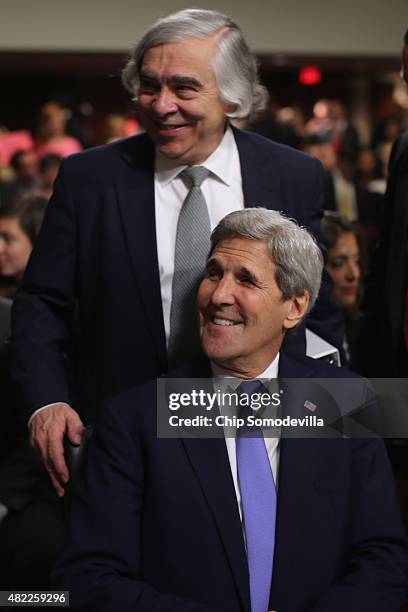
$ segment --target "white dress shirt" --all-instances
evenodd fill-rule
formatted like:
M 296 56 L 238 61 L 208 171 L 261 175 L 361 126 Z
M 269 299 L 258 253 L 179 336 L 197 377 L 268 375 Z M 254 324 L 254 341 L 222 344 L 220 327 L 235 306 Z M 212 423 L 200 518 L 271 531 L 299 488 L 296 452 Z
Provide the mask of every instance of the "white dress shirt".
M 225 439 L 232 476 L 240 514 L 242 522 L 242 508 L 238 477 L 236 457 L 236 437 L 226 437 Z M 226 375 L 221 368 L 212 363 L 211 364 L 214 380 L 213 382 L 215 391 L 224 392 L 227 387 L 231 388 L 235 390 L 243 381 L 238 378 Z M 265 437 L 265 443 L 274 480 L 276 488 L 278 488 L 279 450 L 280 437 Z M 278 376 L 279 360 L 279 352 L 272 362 L 257 378 L 262 379 L 276 379 Z
M 175 247 L 178 218 L 184 201 L 191 187 L 178 175 L 188 166 L 176 164 L 157 152 L 155 164 L 155 202 L 156 238 L 160 277 L 162 304 L 166 338 L 168 343 L 170 328 L 170 314 L 172 294 L 172 283 L 174 268 Z M 201 189 L 207 204 L 211 226 L 213 230 L 221 219 L 230 212 L 244 208 L 240 162 L 238 151 L 231 128 L 228 126 L 220 145 L 202 165 L 212 173 L 203 183 Z

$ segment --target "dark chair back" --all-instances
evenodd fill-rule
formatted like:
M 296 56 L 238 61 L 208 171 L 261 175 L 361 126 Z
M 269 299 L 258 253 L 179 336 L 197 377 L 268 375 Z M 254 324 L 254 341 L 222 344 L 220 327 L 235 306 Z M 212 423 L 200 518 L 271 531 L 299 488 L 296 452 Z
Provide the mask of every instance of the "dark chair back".
M 94 427 L 92 424 L 84 428 L 82 438 L 81 444 L 77 445 L 74 445 L 65 437 L 64 445 L 65 457 L 70 476 L 69 482 L 66 486 L 64 499 L 65 511 L 68 512 L 72 501 L 77 484 L 82 475 L 86 459 L 88 448 L 88 444 L 89 440 L 92 435 Z

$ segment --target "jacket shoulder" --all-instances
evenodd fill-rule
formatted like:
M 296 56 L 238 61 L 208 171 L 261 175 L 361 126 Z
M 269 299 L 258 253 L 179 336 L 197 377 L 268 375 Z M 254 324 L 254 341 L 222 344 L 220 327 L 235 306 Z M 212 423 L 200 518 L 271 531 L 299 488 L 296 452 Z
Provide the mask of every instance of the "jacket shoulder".
M 320 166 L 320 162 L 315 158 L 290 146 L 278 143 L 259 134 L 234 128 L 234 134 L 238 148 L 252 147 L 256 148 L 270 158 L 274 158 L 282 165 L 295 163 L 300 165 L 305 164 L 307 167 L 312 166 Z
M 124 163 L 145 165 L 153 160 L 154 156 L 154 146 L 147 134 L 143 133 L 125 139 L 121 139 L 111 143 L 91 148 L 69 156 L 63 160 L 62 165 L 64 170 L 67 174 L 80 175 L 84 176 L 89 172 L 97 172 L 102 175 L 106 171 L 115 171 L 119 165 Z
M 363 382 L 365 379 L 345 367 L 340 367 L 328 363 L 320 359 L 316 359 L 300 354 L 289 354 L 281 353 L 280 362 L 280 375 L 286 376 L 289 372 L 291 377 L 301 377 L 319 378 L 359 379 Z

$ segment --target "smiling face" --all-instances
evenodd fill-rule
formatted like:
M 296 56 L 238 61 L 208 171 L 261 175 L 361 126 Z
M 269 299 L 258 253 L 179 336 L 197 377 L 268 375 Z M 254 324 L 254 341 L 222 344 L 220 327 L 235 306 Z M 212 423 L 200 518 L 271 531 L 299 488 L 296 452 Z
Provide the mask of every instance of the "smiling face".
M 232 111 L 234 107 L 221 99 L 213 70 L 212 64 L 217 47 L 217 36 L 203 39 L 189 38 L 178 42 L 159 45 L 148 50 L 143 59 L 140 71 L 140 87 L 138 97 L 138 104 L 140 120 L 157 147 L 163 155 L 182 164 L 192 165 L 202 163 L 220 145 L 225 129 L 227 112 Z
M 230 238 L 222 241 L 216 246 L 207 263 L 205 277 L 200 286 L 198 294 L 198 308 L 201 339 L 203 350 L 212 361 L 232 374 L 244 378 L 253 378 L 262 373 L 275 357 L 279 350 L 287 330 L 296 326 L 305 313 L 309 301 L 307 294 L 283 301 L 281 292 L 275 280 L 275 266 L 270 256 L 265 242 L 243 238 Z
M 20 226 L 19 219 L 15 217 L 5 217 L 0 219 L 0 274 L 6 277 L 14 277 L 21 278 L 25 269 L 32 250 L 32 243 L 27 235 Z
M 360 283 L 361 274 L 360 265 L 360 250 L 355 235 L 351 232 L 344 232 L 340 236 L 335 245 L 328 251 L 328 260 L 326 268 L 332 279 L 334 284 L 333 289 L 333 294 L 340 306 L 347 308 L 355 306 L 357 300 Z

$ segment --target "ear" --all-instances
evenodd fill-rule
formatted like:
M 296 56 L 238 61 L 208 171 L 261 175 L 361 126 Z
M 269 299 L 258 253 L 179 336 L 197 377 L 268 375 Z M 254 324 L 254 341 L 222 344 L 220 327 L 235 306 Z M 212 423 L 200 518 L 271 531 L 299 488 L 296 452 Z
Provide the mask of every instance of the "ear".
M 237 104 L 223 100 L 224 102 L 224 110 L 227 120 L 229 117 L 229 115 L 235 113 L 238 106 Z
M 291 299 L 287 301 L 288 306 L 288 310 L 287 315 L 283 323 L 283 327 L 287 330 L 292 329 L 300 323 L 304 317 L 306 312 L 309 305 L 310 299 L 309 294 L 306 290 L 304 293 Z

